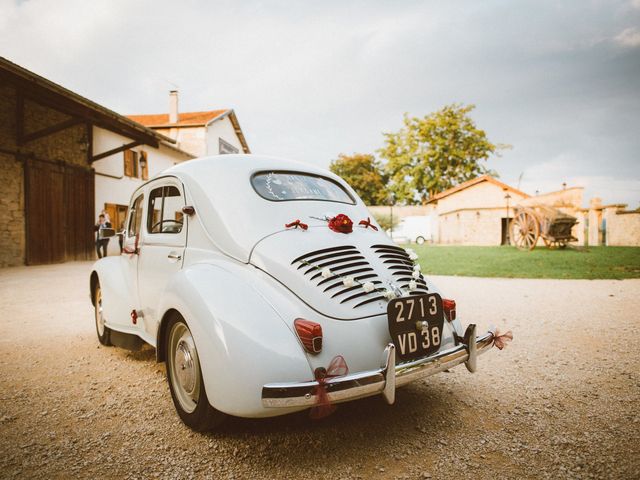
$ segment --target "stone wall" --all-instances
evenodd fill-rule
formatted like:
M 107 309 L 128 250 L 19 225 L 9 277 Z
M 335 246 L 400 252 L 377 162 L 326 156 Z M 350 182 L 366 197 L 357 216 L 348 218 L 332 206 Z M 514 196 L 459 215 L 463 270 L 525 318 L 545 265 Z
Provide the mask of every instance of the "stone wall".
M 24 212 L 24 178 L 22 164 L 17 161 L 14 153 L 16 149 L 15 140 L 16 125 L 15 120 L 15 89 L 0 84 L 0 267 L 23 265 L 25 261 L 25 235 Z
M 24 185 L 23 167 L 21 163 L 16 161 L 14 156 L 0 153 L 0 170 L 1 174 L 0 189 L 0 267 L 24 265 L 25 260 Z
M 603 217 L 606 223 L 606 234 L 605 232 L 606 245 L 611 246 L 640 246 L 640 211 L 627 211 L 617 206 L 610 208 L 605 207 L 603 210 Z
M 502 223 L 501 219 L 506 216 L 506 210 L 500 209 L 466 209 L 441 215 L 439 219 L 439 234 L 438 232 L 439 243 L 446 244 L 475 245 L 488 246 L 501 245 L 502 233 Z M 509 212 L 513 216 L 513 209 Z
M 29 142 L 21 146 L 17 146 L 16 93 L 14 87 L 0 83 L 0 267 L 23 265 L 25 261 L 26 240 L 25 235 L 25 208 L 23 163 L 19 160 L 23 156 L 43 160 L 83 166 L 89 168 L 85 143 L 87 137 L 86 126 L 81 124 Z M 66 120 L 70 117 L 62 113 L 29 100 L 25 98 L 24 109 L 25 135 Z

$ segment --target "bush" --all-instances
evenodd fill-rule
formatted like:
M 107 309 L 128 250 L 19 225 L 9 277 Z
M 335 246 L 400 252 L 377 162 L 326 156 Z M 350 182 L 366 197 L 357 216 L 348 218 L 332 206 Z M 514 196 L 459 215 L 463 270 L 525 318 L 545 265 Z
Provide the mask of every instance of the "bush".
M 391 229 L 391 214 L 373 214 L 374 217 L 383 230 L 387 231 Z M 393 217 L 393 224 L 394 230 L 398 226 L 400 218 L 395 214 Z

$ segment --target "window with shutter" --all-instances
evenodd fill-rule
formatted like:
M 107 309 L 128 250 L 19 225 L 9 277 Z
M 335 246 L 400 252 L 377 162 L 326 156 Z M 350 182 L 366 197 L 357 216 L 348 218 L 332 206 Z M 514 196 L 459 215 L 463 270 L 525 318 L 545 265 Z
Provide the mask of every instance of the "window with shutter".
M 147 153 L 148 152 L 142 151 L 140 153 L 140 164 L 141 176 L 143 180 L 148 180 L 148 171 L 149 167 Z
M 140 176 L 140 171 L 138 163 L 138 152 L 131 150 L 125 150 L 124 153 L 124 172 L 125 176 L 139 178 Z
M 126 150 L 123 152 L 124 156 L 124 175 L 130 177 L 134 176 L 133 175 L 133 157 L 132 153 L 134 153 L 130 150 Z

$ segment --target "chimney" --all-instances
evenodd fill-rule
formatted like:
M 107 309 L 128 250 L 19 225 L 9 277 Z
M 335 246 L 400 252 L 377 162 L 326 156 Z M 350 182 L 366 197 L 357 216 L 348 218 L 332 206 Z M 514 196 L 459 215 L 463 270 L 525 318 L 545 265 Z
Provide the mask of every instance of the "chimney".
M 178 123 L 178 90 L 171 90 L 169 94 L 169 123 Z

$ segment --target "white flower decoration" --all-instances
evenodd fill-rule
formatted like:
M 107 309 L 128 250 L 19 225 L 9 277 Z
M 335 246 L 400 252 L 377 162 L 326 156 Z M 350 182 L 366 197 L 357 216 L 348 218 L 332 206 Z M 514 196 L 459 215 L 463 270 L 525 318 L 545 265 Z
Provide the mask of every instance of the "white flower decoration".
M 412 250 L 408 250 L 407 252 L 409 256 L 409 258 L 413 261 L 418 259 L 418 255 Z
M 417 284 L 415 280 L 411 280 L 408 285 L 409 291 L 413 291 L 416 290 L 417 286 Z
M 395 292 L 394 291 L 390 289 L 386 289 L 383 293 L 383 297 L 388 300 L 394 299 L 396 296 Z
M 355 285 L 355 281 L 353 277 L 352 276 L 348 276 L 344 278 L 343 279 L 343 285 L 346 287 L 352 287 Z
M 412 273 L 412 277 L 415 279 L 419 279 L 420 277 L 420 271 L 416 270 L 415 269 Z
M 366 282 L 363 286 L 363 290 L 368 293 L 372 292 L 375 288 L 375 285 L 371 282 Z
M 416 264 L 413 266 L 413 270 L 416 271 L 421 271 L 421 266 L 420 264 Z
M 321 276 L 325 279 L 327 279 L 333 276 L 333 274 L 331 270 L 327 267 L 324 267 L 321 272 Z

